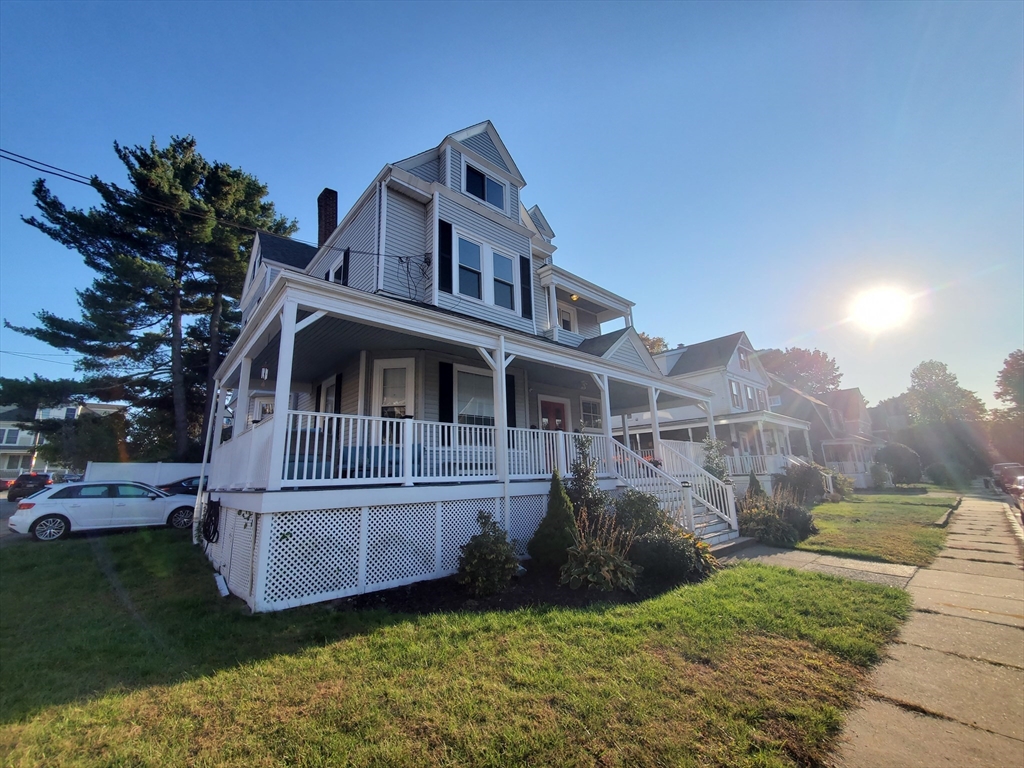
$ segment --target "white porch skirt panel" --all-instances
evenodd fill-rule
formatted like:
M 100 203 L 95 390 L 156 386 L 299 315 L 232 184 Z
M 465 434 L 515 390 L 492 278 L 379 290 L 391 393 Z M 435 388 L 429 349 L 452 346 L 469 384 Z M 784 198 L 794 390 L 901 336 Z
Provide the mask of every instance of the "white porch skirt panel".
M 483 508 L 504 526 L 503 498 L 499 497 L 253 514 L 222 506 L 220 542 L 207 548 L 207 555 L 225 576 L 232 593 L 245 599 L 254 612 L 269 612 L 443 577 L 456 573 L 461 546 L 479 531 L 476 513 Z M 526 546 L 546 512 L 547 495 L 509 496 L 510 537 L 516 540 L 517 555 L 525 558 Z

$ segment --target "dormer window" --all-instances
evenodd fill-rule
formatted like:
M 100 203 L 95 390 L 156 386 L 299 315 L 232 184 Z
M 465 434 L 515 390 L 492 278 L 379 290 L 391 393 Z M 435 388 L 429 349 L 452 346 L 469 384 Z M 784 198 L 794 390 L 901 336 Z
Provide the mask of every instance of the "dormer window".
M 740 348 L 738 351 L 739 364 L 741 369 L 746 371 L 750 371 L 750 365 L 748 355 L 746 351 Z
M 506 191 L 504 183 L 466 163 L 464 175 L 465 193 L 475 197 L 504 212 L 505 208 Z

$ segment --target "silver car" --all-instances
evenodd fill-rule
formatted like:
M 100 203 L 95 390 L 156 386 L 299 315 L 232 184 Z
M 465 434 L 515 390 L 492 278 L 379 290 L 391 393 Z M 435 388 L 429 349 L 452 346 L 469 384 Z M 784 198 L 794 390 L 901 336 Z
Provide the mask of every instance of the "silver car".
M 22 534 L 31 533 L 38 541 L 52 541 L 66 537 L 72 531 L 162 525 L 183 529 L 192 526 L 193 504 L 179 496 L 166 493 L 151 486 L 135 482 L 113 482 L 107 481 L 64 484 L 49 487 L 22 500 L 8 524 L 12 531 Z

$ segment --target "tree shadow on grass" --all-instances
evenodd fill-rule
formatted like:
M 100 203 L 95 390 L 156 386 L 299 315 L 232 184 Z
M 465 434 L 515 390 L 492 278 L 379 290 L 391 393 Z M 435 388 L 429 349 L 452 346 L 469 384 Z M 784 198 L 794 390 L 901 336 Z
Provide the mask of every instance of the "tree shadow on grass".
M 18 722 L 47 707 L 91 699 L 108 693 L 176 683 L 280 655 L 291 655 L 402 623 L 416 623 L 429 614 L 531 609 L 540 613 L 564 608 L 600 611 L 654 597 L 672 587 L 650 587 L 638 595 L 557 588 L 557 574 L 532 569 L 497 596 L 473 598 L 452 577 L 273 613 L 253 615 L 240 598 L 220 598 L 202 548 L 190 544 L 188 532 L 165 529 L 145 529 L 133 531 L 92 533 L 43 544 L 32 542 L 4 550 L 0 571 L 4 588 L 0 593 L 0 723 Z

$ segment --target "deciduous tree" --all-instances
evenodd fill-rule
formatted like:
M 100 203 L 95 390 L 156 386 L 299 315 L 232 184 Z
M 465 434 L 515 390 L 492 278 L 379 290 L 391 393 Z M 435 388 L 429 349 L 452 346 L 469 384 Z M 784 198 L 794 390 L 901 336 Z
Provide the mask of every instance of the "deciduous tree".
M 842 376 L 834 359 L 818 349 L 810 350 L 793 346 L 784 350 L 774 349 L 759 350 L 757 354 L 758 359 L 767 372 L 774 374 L 798 389 L 810 394 L 821 394 L 838 389 Z
M 960 386 L 957 377 L 949 371 L 946 364 L 933 360 L 921 362 L 911 373 L 911 385 L 907 393 L 907 403 L 911 420 L 916 424 L 961 421 L 977 421 L 985 415 L 987 409 L 976 394 Z
M 997 387 L 994 394 L 996 398 L 1010 405 L 1012 409 L 1020 410 L 1024 409 L 1024 349 L 1016 349 L 1005 359 L 1003 367 L 997 376 Z
M 667 343 L 664 337 L 658 336 L 651 336 L 643 332 L 638 332 L 639 336 L 651 354 L 655 354 L 666 351 L 668 347 Z

